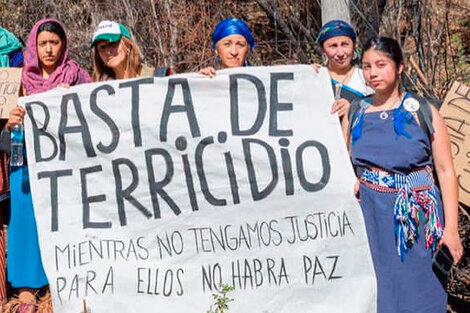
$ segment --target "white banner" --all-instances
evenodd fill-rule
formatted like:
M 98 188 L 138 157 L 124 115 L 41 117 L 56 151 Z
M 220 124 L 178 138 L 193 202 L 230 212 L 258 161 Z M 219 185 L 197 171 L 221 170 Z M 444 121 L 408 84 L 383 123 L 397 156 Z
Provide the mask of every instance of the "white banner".
M 167 78 L 145 78 L 83 85 L 22 98 L 21 103 L 27 109 L 26 136 L 31 184 L 43 263 L 49 280 L 56 312 L 80 313 L 84 298 L 92 312 L 126 312 L 205 313 L 214 302 L 212 295 L 222 283 L 234 286 L 228 312 L 329 312 L 376 312 L 376 282 L 360 207 L 353 196 L 354 176 L 336 115 L 329 114 L 333 98 L 328 74 L 324 69 L 317 74 L 308 66 L 299 66 L 251 67 L 220 71 L 213 79 L 197 74 L 178 75 Z

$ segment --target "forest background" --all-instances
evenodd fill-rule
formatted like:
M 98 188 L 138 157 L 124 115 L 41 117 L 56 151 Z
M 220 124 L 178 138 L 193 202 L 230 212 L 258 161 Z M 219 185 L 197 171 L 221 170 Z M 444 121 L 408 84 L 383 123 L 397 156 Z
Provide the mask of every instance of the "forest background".
M 90 44 L 94 27 L 103 19 L 120 21 L 128 27 L 139 45 L 145 62 L 154 66 L 168 66 L 178 73 L 195 71 L 214 64 L 214 54 L 211 48 L 211 33 L 217 23 L 226 17 L 238 17 L 246 21 L 253 31 L 257 45 L 249 57 L 252 65 L 263 65 L 309 63 L 322 63 L 315 36 L 322 25 L 320 0 L 87 0 L 0 0 L 0 25 L 9 30 L 25 42 L 34 23 L 43 17 L 55 17 L 63 21 L 67 28 L 69 39 L 70 56 L 91 72 L 92 64 Z M 414 90 L 436 103 L 441 103 L 453 82 L 458 81 L 470 85 L 470 0 L 350 0 L 350 11 L 351 21 L 358 31 L 359 43 L 376 34 L 394 37 L 403 45 L 406 56 L 406 87 Z M 470 312 L 470 213 L 468 207 L 461 207 L 460 229 L 465 249 L 464 259 L 449 281 L 449 312 Z

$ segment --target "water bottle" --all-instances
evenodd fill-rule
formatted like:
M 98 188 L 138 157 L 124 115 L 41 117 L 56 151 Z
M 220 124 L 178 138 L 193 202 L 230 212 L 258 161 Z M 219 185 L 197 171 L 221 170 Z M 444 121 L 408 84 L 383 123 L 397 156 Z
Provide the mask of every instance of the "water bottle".
M 11 127 L 11 152 L 10 165 L 18 167 L 23 165 L 23 149 L 24 135 L 23 128 L 22 124 L 16 124 Z

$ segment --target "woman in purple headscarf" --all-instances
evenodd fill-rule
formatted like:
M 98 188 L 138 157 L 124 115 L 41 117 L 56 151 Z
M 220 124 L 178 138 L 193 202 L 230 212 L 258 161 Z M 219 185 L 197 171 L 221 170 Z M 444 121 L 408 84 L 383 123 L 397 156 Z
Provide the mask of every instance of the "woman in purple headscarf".
M 25 164 L 17 167 L 12 166 L 10 175 L 11 191 L 11 218 L 8 233 L 8 241 L 7 264 L 8 279 L 12 286 L 18 290 L 18 301 L 9 303 L 14 305 L 13 311 L 24 313 L 36 312 L 38 291 L 49 284 L 41 261 L 36 223 L 30 189 L 28 168 Z M 90 75 L 74 61 L 68 58 L 68 45 L 64 26 L 58 21 L 54 19 L 43 19 L 35 24 L 28 39 L 24 54 L 24 67 L 22 76 L 23 94 L 29 95 L 47 91 L 58 86 L 66 87 L 91 82 Z M 22 124 L 25 112 L 24 108 L 16 107 L 10 113 L 6 127 L 9 131 L 14 124 Z
M 255 40 L 249 26 L 242 20 L 235 18 L 229 18 L 218 23 L 212 35 L 212 49 L 214 49 L 216 54 L 216 61 L 214 67 L 211 66 L 201 69 L 199 73 L 212 77 L 215 76 L 216 69 L 234 68 L 248 65 L 247 57 L 248 53 L 255 47 Z

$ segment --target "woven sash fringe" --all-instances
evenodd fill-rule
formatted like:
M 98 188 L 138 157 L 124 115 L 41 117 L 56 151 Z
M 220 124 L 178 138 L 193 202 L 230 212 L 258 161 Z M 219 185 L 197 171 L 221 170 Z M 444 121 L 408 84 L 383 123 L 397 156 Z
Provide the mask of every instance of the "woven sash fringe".
M 426 248 L 435 251 L 438 240 L 442 237 L 443 230 L 438 213 L 438 202 L 435 194 L 433 190 L 434 182 L 430 166 L 412 172 L 407 175 L 403 175 L 392 173 L 379 169 L 375 169 L 366 168 L 361 175 L 360 180 L 371 188 L 379 192 L 390 193 L 396 193 L 397 195 L 394 205 L 394 228 L 397 247 L 397 252 L 403 262 L 407 253 L 417 241 L 420 235 L 419 231 L 420 211 L 424 212 L 426 218 L 425 231 L 425 244 Z

